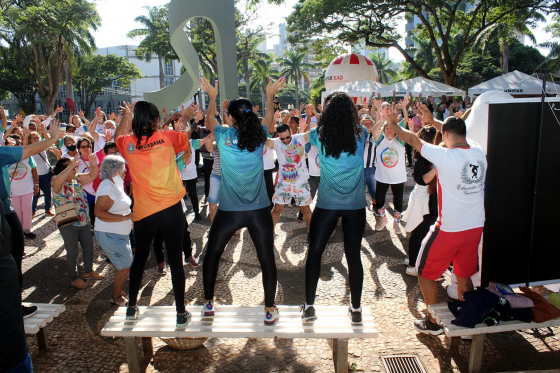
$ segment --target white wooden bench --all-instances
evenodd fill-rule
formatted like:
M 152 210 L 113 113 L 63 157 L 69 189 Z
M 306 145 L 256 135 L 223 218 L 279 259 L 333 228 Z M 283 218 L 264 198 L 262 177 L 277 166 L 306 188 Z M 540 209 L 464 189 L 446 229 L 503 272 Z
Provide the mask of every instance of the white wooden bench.
M 449 311 L 447 303 L 442 303 L 434 305 L 428 306 L 428 310 L 438 323 L 442 325 L 445 334 L 449 339 L 449 348 L 451 349 L 458 346 L 460 337 L 463 336 L 472 336 L 472 340 L 468 373 L 479 373 L 481 369 L 482 360 L 485 335 L 488 334 L 549 327 L 560 326 L 560 318 L 553 319 L 546 322 L 538 323 L 535 322 L 527 323 L 515 320 L 503 322 L 496 326 L 488 326 L 484 323 L 476 325 L 475 328 L 460 327 L 451 323 L 456 317 Z M 543 295 L 547 300 L 550 295 Z
M 315 306 L 318 320 L 303 323 L 299 306 L 289 306 L 279 305 L 280 319 L 273 325 L 265 325 L 263 320 L 264 316 L 264 306 L 238 306 L 216 305 L 216 316 L 201 317 L 202 306 L 186 306 L 187 311 L 192 314 L 192 319 L 186 328 L 176 329 L 176 311 L 174 306 L 160 306 L 140 307 L 140 314 L 138 320 L 125 320 L 126 307 L 120 307 L 110 319 L 102 330 L 100 335 L 111 337 L 124 337 L 126 347 L 129 371 L 135 373 L 140 371 L 140 362 L 136 337 L 141 337 L 144 357 L 153 355 L 152 337 L 198 337 L 221 338 L 324 338 L 333 340 L 333 358 L 336 372 L 348 373 L 348 338 L 378 338 L 378 332 L 375 328 L 373 316 L 369 308 L 363 307 L 363 325 L 352 325 L 347 314 L 348 306 Z
M 25 333 L 28 335 L 36 335 L 39 348 L 39 350 L 48 350 L 48 339 L 46 330 L 46 326 L 53 321 L 53 319 L 65 311 L 65 305 L 59 304 L 29 303 L 24 302 L 22 305 L 29 306 L 33 305 L 38 307 L 37 313 L 28 318 L 24 319 L 24 323 Z

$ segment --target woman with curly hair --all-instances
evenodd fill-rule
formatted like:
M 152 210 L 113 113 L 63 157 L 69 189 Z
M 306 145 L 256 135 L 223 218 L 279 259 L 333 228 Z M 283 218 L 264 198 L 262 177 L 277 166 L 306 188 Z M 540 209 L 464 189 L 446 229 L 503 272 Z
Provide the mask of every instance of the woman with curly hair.
M 261 267 L 265 298 L 265 307 L 264 324 L 273 324 L 279 319 L 278 310 L 274 305 L 277 282 L 277 272 L 274 254 L 273 223 L 264 176 L 263 149 L 268 133 L 273 133 L 273 95 L 284 86 L 285 79 L 281 78 L 274 83 L 270 82 L 267 88 L 267 100 L 269 109 L 262 125 L 250 102 L 242 97 L 229 102 L 226 115 L 230 128 L 219 126 L 215 116 L 215 104 L 218 91 L 217 86 L 210 85 L 205 79 L 201 79 L 201 88 L 206 91 L 210 99 L 207 123 L 214 137 L 220 153 L 221 184 L 218 210 L 212 222 L 206 254 L 203 263 L 203 281 L 205 301 L 201 316 L 211 316 L 215 314 L 214 299 L 214 291 L 220 258 L 228 242 L 237 230 L 246 226 L 255 246 Z
M 364 174 L 364 148 L 368 133 L 367 129 L 360 124 L 357 108 L 349 96 L 341 92 L 336 92 L 326 97 L 323 113 L 317 126 L 306 135 L 310 143 L 318 148 L 321 167 L 321 175 L 316 206 L 312 215 L 309 233 L 309 250 L 306 265 L 305 287 L 306 291 L 306 301 L 302 309 L 302 320 L 316 320 L 314 302 L 320 273 L 321 259 L 329 238 L 336 227 L 338 219 L 342 217 L 342 226 L 344 237 L 344 246 L 349 274 L 351 294 L 351 304 L 349 308 L 349 315 L 354 325 L 362 323 L 361 306 L 361 297 L 363 282 L 363 271 L 360 254 L 361 243 L 366 221 L 366 205 Z

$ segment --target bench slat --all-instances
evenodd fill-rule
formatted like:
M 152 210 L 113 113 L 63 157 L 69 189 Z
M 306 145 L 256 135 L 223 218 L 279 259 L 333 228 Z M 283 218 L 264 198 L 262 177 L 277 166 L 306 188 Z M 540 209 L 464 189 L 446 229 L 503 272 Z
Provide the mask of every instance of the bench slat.
M 32 335 L 38 333 L 40 329 L 45 327 L 51 322 L 59 315 L 65 310 L 65 306 L 61 304 L 55 304 L 33 303 L 23 302 L 23 305 L 28 306 L 34 305 L 38 307 L 37 313 L 29 318 L 24 319 L 24 326 L 26 334 Z

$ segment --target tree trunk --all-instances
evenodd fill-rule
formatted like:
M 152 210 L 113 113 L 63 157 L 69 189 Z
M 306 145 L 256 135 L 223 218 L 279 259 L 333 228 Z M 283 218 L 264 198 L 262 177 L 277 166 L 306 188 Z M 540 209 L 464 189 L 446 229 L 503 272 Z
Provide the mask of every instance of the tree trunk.
M 72 65 L 69 58 L 68 58 L 65 65 L 66 84 L 67 90 L 67 97 L 74 101 L 74 95 L 72 79 L 73 77 L 73 72 Z
M 295 86 L 295 96 L 296 102 L 295 109 L 296 107 L 299 111 L 299 75 L 300 74 L 296 73 Z
M 54 113 L 54 107 L 56 103 L 57 95 L 58 94 L 54 94 L 50 93 L 46 96 L 41 98 L 45 107 L 46 115 L 50 116 L 50 115 Z M 58 92 L 58 83 L 56 86 L 56 92 Z
M 163 56 L 159 55 L 158 54 L 159 70 L 159 75 L 160 85 L 160 89 L 163 89 L 165 86 L 165 78 L 163 60 Z
M 244 73 L 244 78 L 246 86 L 246 97 L 249 101 L 250 99 L 251 92 L 250 87 L 250 72 L 248 68 L 247 68 Z
M 509 72 L 509 58 L 510 54 L 509 43 L 505 40 L 503 41 L 502 50 L 502 55 L 503 73 L 505 74 Z

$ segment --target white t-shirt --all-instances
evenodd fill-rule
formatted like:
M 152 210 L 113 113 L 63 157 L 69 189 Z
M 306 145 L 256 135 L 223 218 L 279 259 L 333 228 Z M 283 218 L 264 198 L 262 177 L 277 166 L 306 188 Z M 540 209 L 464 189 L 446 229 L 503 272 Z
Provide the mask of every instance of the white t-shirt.
M 309 175 L 312 176 L 321 176 L 321 168 L 318 148 L 314 145 L 311 145 L 310 149 L 308 153 Z
M 475 142 L 468 140 L 470 147 L 469 149 L 458 148 L 450 149 L 428 144 L 422 146 L 421 155 L 435 165 L 437 171 L 439 216 L 437 223 L 442 231 L 451 232 L 463 231 L 484 226 L 485 219 L 484 198 L 484 189 L 487 165 L 486 157 L 481 147 Z
M 264 170 L 269 170 L 274 168 L 275 167 L 274 160 L 274 154 L 273 149 L 268 147 L 269 146 L 264 145 L 263 148 L 263 158 Z
M 105 178 L 100 184 L 97 190 L 96 201 L 101 196 L 108 195 L 110 199 L 114 201 L 113 205 L 109 210 L 110 213 L 118 215 L 125 215 L 130 213 L 131 199 L 126 194 L 123 189 L 121 189 L 110 180 Z M 129 235 L 133 224 L 132 220 L 128 220 L 117 222 L 105 222 L 96 217 L 95 222 L 95 231 L 125 235 Z
M 11 164 L 8 167 L 9 178 L 11 194 L 13 196 L 22 196 L 34 192 L 34 184 L 31 170 L 37 166 L 35 161 L 32 156 L 19 162 Z
M 107 142 L 105 141 L 104 134 L 99 136 L 99 140 L 94 142 L 94 152 L 98 152 L 98 151 L 102 150 L 106 143 Z
M 376 166 L 375 179 L 380 182 L 387 184 L 396 184 L 405 183 L 407 179 L 405 161 L 405 147 L 401 140 L 396 135 L 392 140 L 388 140 L 382 133 L 377 143 L 376 159 L 375 164 Z
M 292 135 L 291 142 L 287 145 L 283 144 L 279 138 L 274 138 L 274 149 L 277 155 L 279 166 L 279 181 L 287 182 L 306 181 L 308 180 L 308 173 L 307 166 L 305 162 L 305 146 L 306 142 L 303 134 Z
M 39 176 L 48 174 L 50 171 L 50 164 L 48 161 L 48 157 L 45 151 L 40 152 L 40 153 L 33 155 L 33 157 L 37 165 L 38 174 Z
M 197 168 L 194 160 L 195 150 L 200 149 L 199 140 L 193 140 L 191 139 L 189 140 L 192 151 L 191 155 L 187 161 L 184 168 L 180 170 L 181 178 L 183 180 L 189 180 L 196 179 L 198 176 L 197 172 Z M 185 153 L 182 152 L 177 155 L 181 156 Z

